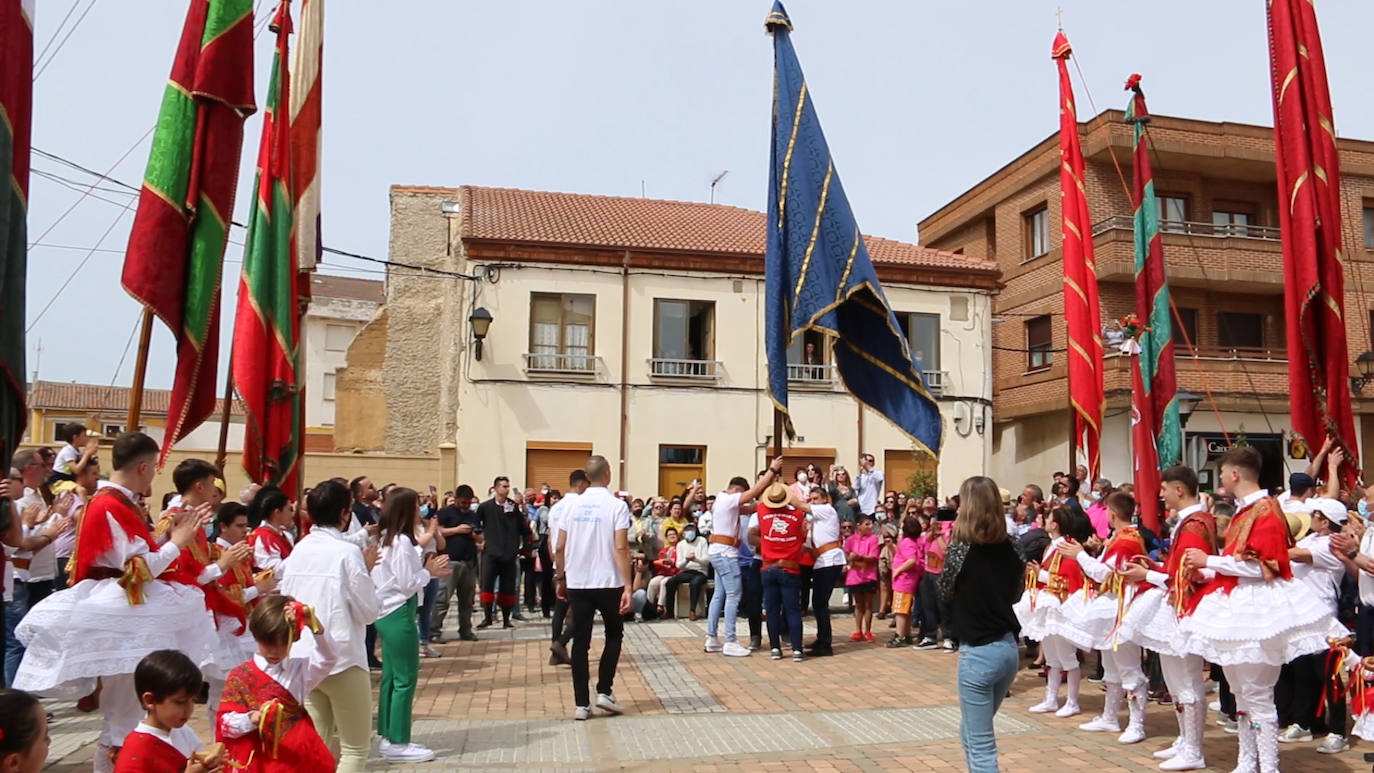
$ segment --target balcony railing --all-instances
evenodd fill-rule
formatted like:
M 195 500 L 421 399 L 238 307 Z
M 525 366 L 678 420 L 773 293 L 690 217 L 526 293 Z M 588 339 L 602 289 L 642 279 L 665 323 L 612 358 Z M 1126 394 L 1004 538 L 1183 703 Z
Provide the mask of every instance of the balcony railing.
M 1247 224 L 1230 224 L 1220 225 L 1207 222 L 1164 220 L 1159 222 L 1163 233 L 1175 233 L 1201 237 L 1218 238 L 1235 237 L 1274 241 L 1280 241 L 1280 229 L 1276 227 Z M 1091 235 L 1096 236 L 1112 230 L 1134 230 L 1134 219 L 1132 215 L 1115 215 L 1094 223 Z
M 535 374 L 566 374 L 589 375 L 596 372 L 599 359 L 596 355 L 582 354 L 538 353 L 525 353 L 524 357 L 526 373 Z
M 650 376 L 655 377 L 701 380 L 714 380 L 718 378 L 721 370 L 722 363 L 714 360 L 698 360 L 659 358 L 651 358 L 649 362 L 650 366 Z
M 789 382 L 795 382 L 805 384 L 831 384 L 835 381 L 834 366 L 826 364 L 814 365 L 788 363 L 787 368 L 787 377 Z
M 1286 363 L 1288 359 L 1286 349 L 1278 349 L 1247 347 L 1186 347 L 1176 341 L 1174 350 L 1176 359 L 1223 361 L 1244 361 Z M 1104 352 L 1104 359 L 1124 356 L 1118 349 L 1111 347 Z

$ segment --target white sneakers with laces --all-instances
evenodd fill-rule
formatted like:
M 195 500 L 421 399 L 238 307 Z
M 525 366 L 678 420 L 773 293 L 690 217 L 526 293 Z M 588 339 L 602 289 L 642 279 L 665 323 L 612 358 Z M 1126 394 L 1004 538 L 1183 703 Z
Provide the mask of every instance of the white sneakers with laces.
M 428 748 L 421 745 L 412 743 L 404 744 L 393 744 L 384 741 L 385 745 L 380 750 L 383 758 L 389 762 L 411 762 L 415 763 L 432 761 L 436 757 L 435 752 Z
M 598 693 L 595 704 L 597 708 L 614 715 L 619 715 L 623 713 L 623 708 L 617 703 L 612 695 Z
M 737 642 L 728 642 L 723 645 L 721 652 L 726 656 L 733 657 L 747 657 L 751 655 L 751 650 L 741 645 Z
M 718 637 L 709 635 L 705 637 L 705 641 L 703 647 L 703 651 L 707 653 L 718 653 L 722 651 L 722 645 Z

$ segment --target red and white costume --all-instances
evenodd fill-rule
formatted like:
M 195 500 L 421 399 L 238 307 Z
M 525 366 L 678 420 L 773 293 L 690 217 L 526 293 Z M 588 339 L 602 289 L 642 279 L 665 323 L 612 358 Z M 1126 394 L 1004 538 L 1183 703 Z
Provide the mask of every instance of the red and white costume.
M 253 546 L 252 564 L 255 571 L 272 570 L 279 582 L 284 578 L 284 561 L 289 556 L 294 545 L 291 535 L 264 522 L 248 536 L 248 543 Z
M 1335 620 L 1329 607 L 1304 584 L 1293 580 L 1288 552 L 1293 542 L 1279 504 L 1262 489 L 1242 498 L 1229 528 L 1223 553 L 1209 557 L 1203 574 L 1209 581 L 1199 590 L 1178 626 L 1188 651 L 1223 667 L 1237 703 L 1240 769 L 1253 769 L 1257 762 L 1264 773 L 1278 770 L 1277 720 L 1273 691 L 1281 665 L 1299 656 L 1328 649 L 1328 635 L 1348 633 Z
M 1097 592 L 1089 598 L 1077 593 L 1064 604 L 1063 613 L 1073 627 L 1091 639 L 1090 648 L 1100 651 L 1107 693 L 1102 715 L 1078 727 L 1083 730 L 1093 732 L 1120 732 L 1119 713 L 1129 694 L 1129 727 L 1117 740 L 1122 743 L 1137 743 L 1145 738 L 1144 719 L 1148 695 L 1148 684 L 1141 665 L 1141 647 L 1119 636 L 1119 625 L 1140 587 L 1135 583 L 1126 582 L 1117 571 L 1131 565 L 1136 558 L 1147 556 L 1143 538 L 1135 527 L 1126 527 L 1116 531 L 1106 544 L 1100 557 L 1093 557 L 1085 551 L 1078 555 L 1077 562 L 1087 578 L 1097 585 Z
M 1078 701 L 1081 672 L 1077 658 L 1078 646 L 1090 647 L 1093 642 L 1069 623 L 1064 614 L 1064 605 L 1074 594 L 1083 592 L 1084 576 L 1079 564 L 1058 551 L 1066 539 L 1062 536 L 1054 539 L 1045 551 L 1037 575 L 1027 571 L 1026 590 L 1013 608 L 1022 626 L 1022 635 L 1040 642 L 1046 664 L 1049 668 L 1044 702 L 1030 708 L 1033 713 L 1055 712 L 1060 717 L 1074 716 L 1079 710 Z M 1058 687 L 1067 678 L 1068 685 L 1067 701 L 1061 709 L 1058 705 Z
M 161 730 L 140 722 L 125 739 L 114 769 L 116 773 L 184 773 L 191 755 L 204 747 L 191 728 L 184 726 L 167 731 Z
M 215 650 L 215 663 L 219 673 L 206 676 L 210 687 L 207 708 L 212 712 L 216 709 L 224 683 L 224 675 L 251 658 L 256 651 L 256 643 L 247 629 L 247 617 L 258 598 L 259 592 L 255 585 L 249 560 L 233 566 L 213 583 L 205 587 L 207 602 L 214 616 L 217 636 L 217 646 Z M 211 556 L 217 561 L 222 551 L 231 548 L 232 544 L 220 538 L 211 549 Z
M 212 661 L 216 635 L 201 590 L 195 585 L 165 580 L 182 551 L 172 542 L 158 547 L 129 490 L 113 483 L 101 480 L 79 527 L 69 589 L 53 594 L 31 609 L 16 630 L 27 649 L 13 687 L 51 697 L 74 700 L 91 693 L 102 678 L 101 710 L 104 722 L 98 742 L 108 750 L 120 746 L 145 714 L 134 689 L 132 675 L 141 658 L 159 649 L 178 649 L 202 666 Z

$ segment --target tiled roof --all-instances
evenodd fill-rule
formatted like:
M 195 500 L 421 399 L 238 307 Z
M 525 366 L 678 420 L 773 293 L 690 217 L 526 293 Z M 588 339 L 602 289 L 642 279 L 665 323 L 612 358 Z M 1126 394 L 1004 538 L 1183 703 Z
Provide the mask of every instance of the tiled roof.
M 30 409 L 50 409 L 74 411 L 107 412 L 124 412 L 128 410 L 131 391 L 129 387 L 43 381 L 37 381 L 30 384 L 26 402 Z M 141 413 L 166 416 L 169 408 L 171 391 L 162 389 L 144 389 Z M 230 415 L 242 418 L 244 414 L 241 402 L 236 398 Z M 217 399 L 213 416 L 215 421 L 222 414 L 223 401 Z
M 318 273 L 312 275 L 312 297 L 350 299 L 379 303 L 385 303 L 385 284 L 381 281 Z
M 765 252 L 765 213 L 716 204 L 471 186 L 455 189 L 418 186 L 394 186 L 394 192 L 451 196 L 460 199 L 462 238 L 503 241 L 760 256 Z M 876 264 L 933 268 L 994 274 L 998 270 L 995 262 L 872 236 L 864 237 L 871 256 Z

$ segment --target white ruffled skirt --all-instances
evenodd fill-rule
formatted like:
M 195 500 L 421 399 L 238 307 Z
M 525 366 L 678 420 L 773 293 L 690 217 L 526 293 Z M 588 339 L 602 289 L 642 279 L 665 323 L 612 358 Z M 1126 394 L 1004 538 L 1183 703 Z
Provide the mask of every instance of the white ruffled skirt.
M 1122 638 L 1154 652 L 1171 657 L 1184 657 L 1189 654 L 1182 645 L 1177 618 L 1168 591 L 1152 586 L 1136 596 L 1124 615 L 1118 635 Z
M 1116 595 L 1099 594 L 1090 599 L 1084 599 L 1083 594 L 1079 592 L 1070 597 L 1062 606 L 1063 625 L 1058 633 L 1074 643 L 1082 649 L 1110 649 L 1113 630 L 1116 626 L 1118 603 Z M 1073 635 L 1069 635 L 1069 629 L 1073 630 Z
M 1025 591 L 1022 596 L 1012 607 L 1021 625 L 1021 635 L 1033 641 L 1042 641 L 1049 635 L 1061 634 L 1061 630 L 1066 628 L 1063 609 L 1064 603 L 1052 594 L 1044 590 L 1037 590 L 1032 597 L 1032 591 Z
M 1356 717 L 1351 734 L 1366 741 L 1374 741 L 1374 712 L 1367 712 Z
M 1183 650 L 1217 665 L 1260 664 L 1279 666 L 1299 656 L 1329 649 L 1329 638 L 1349 635 L 1349 631 L 1337 621 L 1329 604 L 1316 596 L 1301 582 L 1281 579 L 1270 581 L 1242 579 L 1230 593 L 1219 590 L 1210 592 L 1199 601 L 1194 611 L 1177 622 Z
M 153 581 L 144 586 L 145 603 L 131 606 L 116 579 L 87 580 L 51 595 L 29 610 L 17 627 L 16 634 L 27 649 L 12 687 L 58 699 L 74 700 L 93 692 L 98 676 L 132 674 L 140 659 L 159 649 L 179 649 L 214 676 L 214 655 L 217 643 L 216 631 L 201 590 L 181 584 Z

